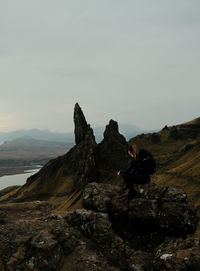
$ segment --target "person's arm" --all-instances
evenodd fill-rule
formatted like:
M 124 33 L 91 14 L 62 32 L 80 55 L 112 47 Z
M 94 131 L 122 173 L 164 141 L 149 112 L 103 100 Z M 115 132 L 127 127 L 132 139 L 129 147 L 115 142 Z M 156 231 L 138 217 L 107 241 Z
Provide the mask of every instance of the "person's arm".
M 118 175 L 129 172 L 134 166 L 135 164 L 135 159 L 134 158 L 132 159 L 131 160 L 127 168 L 125 169 L 120 170 L 118 173 Z

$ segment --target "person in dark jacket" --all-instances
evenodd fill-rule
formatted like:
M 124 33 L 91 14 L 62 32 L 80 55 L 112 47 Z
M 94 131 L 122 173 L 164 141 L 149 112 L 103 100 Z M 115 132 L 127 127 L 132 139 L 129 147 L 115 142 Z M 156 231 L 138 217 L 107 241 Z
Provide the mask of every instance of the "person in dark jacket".
M 137 153 L 137 149 L 136 145 L 131 145 L 128 150 L 128 154 L 131 156 L 131 160 L 127 168 L 122 170 L 118 171 L 117 176 L 122 175 L 124 180 L 125 185 L 124 186 L 124 190 L 128 189 L 129 191 L 128 195 L 130 199 L 131 198 L 135 195 L 136 192 L 133 186 L 134 180 L 134 176 L 138 167 Z

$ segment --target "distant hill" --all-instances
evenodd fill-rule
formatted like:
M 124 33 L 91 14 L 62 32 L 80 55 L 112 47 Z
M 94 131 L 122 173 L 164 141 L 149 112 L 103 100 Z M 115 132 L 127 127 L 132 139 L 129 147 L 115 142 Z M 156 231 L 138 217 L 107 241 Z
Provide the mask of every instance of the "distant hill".
M 10 141 L 6 141 L 1 145 L 0 146 L 0 162 L 2 165 L 3 161 L 12 160 L 27 160 L 44 159 L 48 159 L 56 157 L 59 155 L 66 153 L 73 145 L 72 143 L 56 142 L 44 140 L 38 140 L 31 137 L 25 136 L 27 137 L 22 137 L 14 139 Z
M 0 132 L 0 144 L 1 144 L 5 141 L 10 141 L 17 138 L 26 137 L 30 137 L 39 140 L 44 140 L 58 142 L 63 142 L 74 143 L 74 133 L 58 133 L 47 130 L 32 129 L 30 130 L 20 130 L 9 132 Z M 127 140 L 139 134 L 143 133 L 152 132 L 150 131 L 141 129 L 134 125 L 125 124 L 121 124 L 119 127 L 120 132 L 125 136 Z M 94 128 L 94 132 L 95 136 L 97 142 L 100 142 L 103 138 L 104 127 L 99 126 Z
M 1 145 L 4 141 L 9 141 L 17 138 L 24 137 L 31 137 L 38 140 L 44 140 L 58 142 L 65 142 L 74 143 L 74 134 L 72 133 L 58 133 L 52 132 L 48 130 L 30 129 L 32 130 L 20 130 L 9 132 L 0 132 L 0 141 Z

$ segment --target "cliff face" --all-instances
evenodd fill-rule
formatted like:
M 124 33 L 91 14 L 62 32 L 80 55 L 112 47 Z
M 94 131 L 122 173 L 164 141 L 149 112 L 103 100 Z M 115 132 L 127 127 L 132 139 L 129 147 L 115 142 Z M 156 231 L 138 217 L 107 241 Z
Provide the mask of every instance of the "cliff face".
M 107 169 L 108 171 L 111 169 L 115 169 L 115 171 L 119 170 L 121 168 L 125 168 L 127 167 L 128 155 L 127 156 L 128 145 L 126 141 L 124 136 L 119 133 L 118 124 L 116 121 L 112 120 L 111 119 L 109 123 L 106 127 L 104 134 L 104 138 L 102 142 L 98 145 L 98 154 L 99 164 L 103 167 Z
M 32 202 L 0 204 L 0 271 L 30 270 L 45 271 L 81 271 L 85 270 L 100 271 L 173 271 L 198 270 L 200 263 L 200 239 L 183 239 L 195 231 L 197 218 L 193 207 L 182 189 L 162 187 L 152 184 L 137 188 L 137 195 L 129 203 L 126 195 L 122 195 L 119 186 L 107 184 L 90 183 L 86 186 L 83 193 L 83 201 L 85 208 L 79 209 L 73 212 L 60 212 L 53 210 L 51 205 L 47 202 Z
M 105 129 L 103 141 L 99 144 L 96 143 L 92 128 L 90 126 L 87 122 L 80 106 L 76 104 L 74 109 L 75 139 L 76 145 L 66 154 L 50 161 L 36 174 L 32 176 L 27 180 L 26 184 L 6 198 L 4 197 L 3 201 L 9 199 L 10 201 L 41 200 L 49 200 L 57 207 L 64 204 L 64 208 L 65 208 L 77 201 L 80 193 L 87 184 L 94 181 L 108 181 L 116 178 L 116 171 L 126 166 L 128 162 L 128 155 L 127 153 L 128 145 L 124 137 L 119 133 L 117 122 L 111 120 Z M 64 203 L 65 200 L 66 206 Z

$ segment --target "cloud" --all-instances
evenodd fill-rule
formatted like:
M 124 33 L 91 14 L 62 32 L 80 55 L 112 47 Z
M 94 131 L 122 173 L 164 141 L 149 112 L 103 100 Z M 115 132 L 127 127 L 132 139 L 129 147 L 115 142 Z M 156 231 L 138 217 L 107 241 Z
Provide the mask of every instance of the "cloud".
M 1 95 L 0 106 L 4 115 L 11 115 L 15 117 L 16 123 L 25 127 L 42 127 L 60 130 L 67 129 L 72 129 L 71 117 L 74 103 L 78 101 L 83 107 L 91 124 L 103 124 L 112 117 L 123 123 L 135 124 L 143 128 L 154 128 L 161 125 L 163 119 L 169 118 L 168 124 L 174 119 L 191 117 L 197 113 L 196 94 L 199 88 L 200 38 L 198 34 L 200 30 L 200 19 L 199 14 L 200 2 L 196 0 L 143 1 L 133 0 L 122 1 L 116 0 L 81 0 L 71 1 L 61 0 L 57 1 L 51 0 L 20 0 L 16 1 L 8 0 L 0 2 L 0 28 L 1 42 L 0 53 Z M 190 99 L 190 110 L 186 112 L 183 105 L 178 102 L 184 96 L 183 103 Z M 172 102 L 171 96 L 176 103 L 173 107 L 172 114 L 167 114 Z M 12 130 L 12 121 L 7 124 Z M 154 110 L 155 107 L 163 112 Z M 157 100 L 159 105 L 154 105 Z
M 7 114 L 0 112 L 0 131 L 8 131 L 12 128 L 14 130 L 20 127 L 20 125 L 21 125 L 23 124 L 19 122 L 21 121 L 14 116 L 15 115 Z

